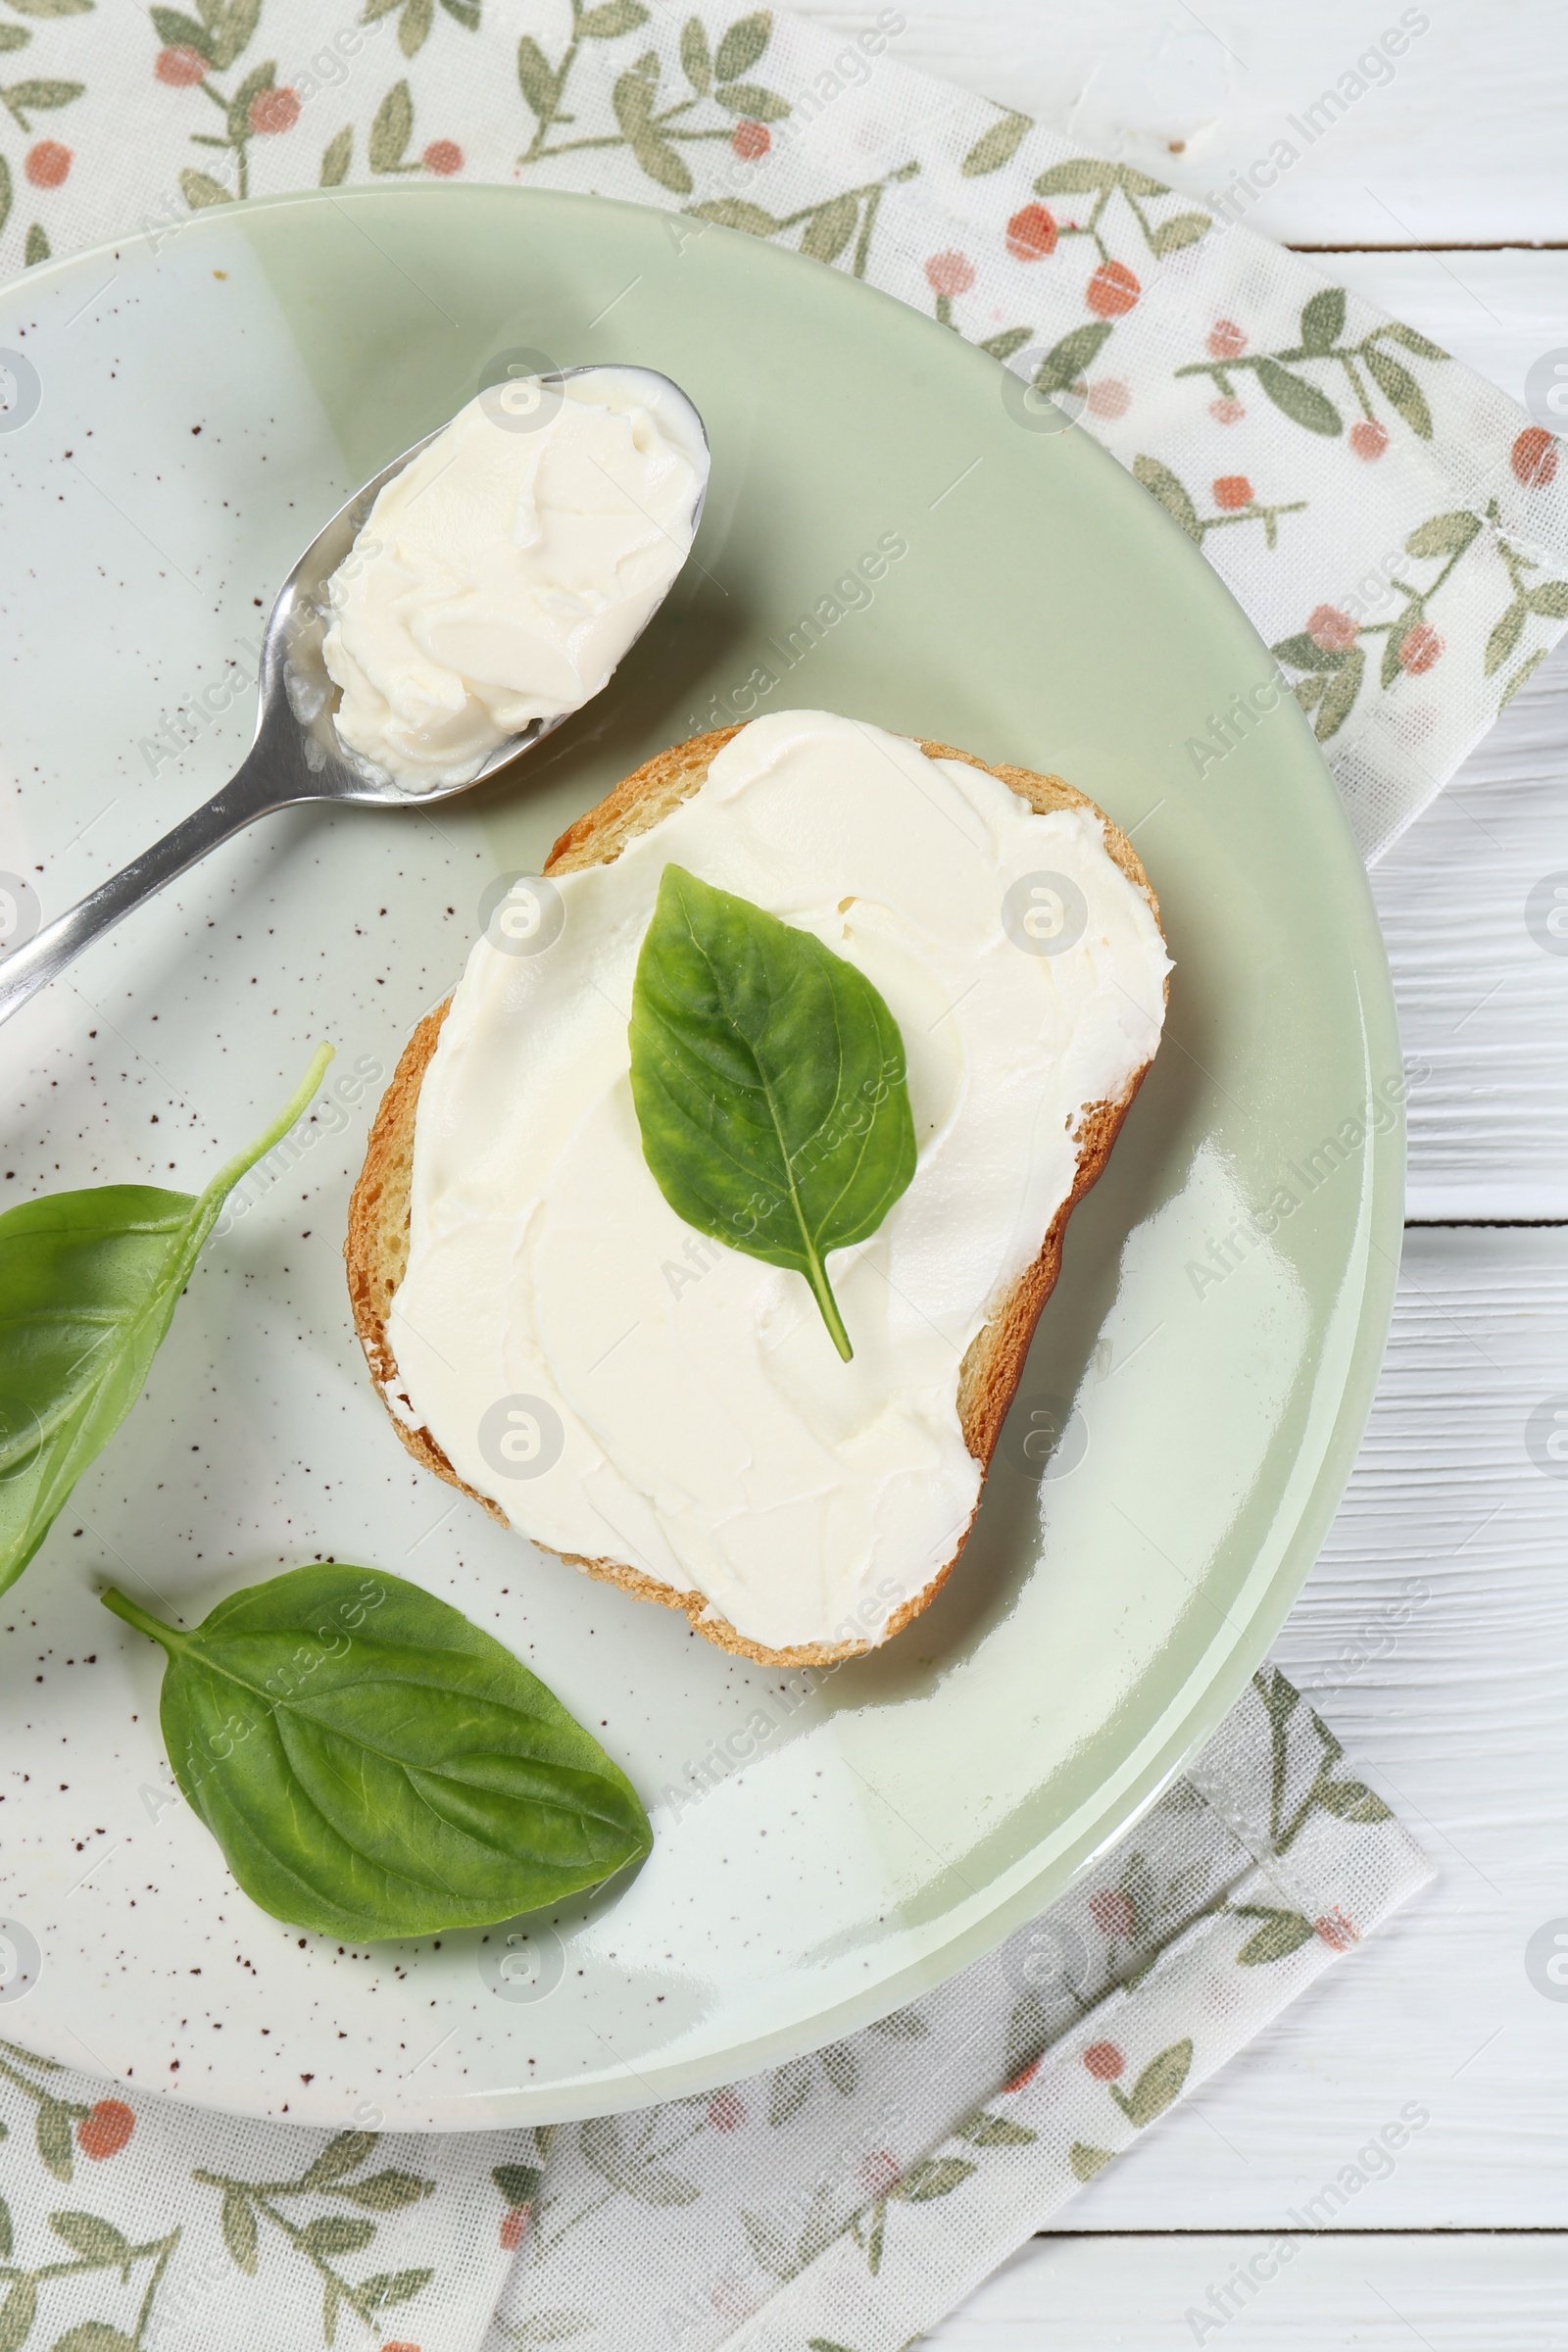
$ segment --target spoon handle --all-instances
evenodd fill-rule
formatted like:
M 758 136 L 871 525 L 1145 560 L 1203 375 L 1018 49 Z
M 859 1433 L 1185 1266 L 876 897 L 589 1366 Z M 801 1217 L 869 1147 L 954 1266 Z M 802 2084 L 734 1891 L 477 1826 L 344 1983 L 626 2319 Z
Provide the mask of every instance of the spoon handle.
M 247 760 L 223 788 L 128 864 L 24 943 L 0 959 L 0 1022 L 60 974 L 89 943 L 201 858 L 220 842 L 276 807 L 284 806 L 290 796 L 267 781 L 260 765 Z

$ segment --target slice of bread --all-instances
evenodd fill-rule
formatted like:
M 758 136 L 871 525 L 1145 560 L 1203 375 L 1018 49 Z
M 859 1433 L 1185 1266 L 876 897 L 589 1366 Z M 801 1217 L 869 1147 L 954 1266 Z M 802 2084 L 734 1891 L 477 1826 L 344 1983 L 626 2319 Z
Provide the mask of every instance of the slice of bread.
M 414 1030 L 378 1110 L 352 1201 L 345 1254 L 355 1324 L 374 1381 L 402 1441 L 417 1461 L 471 1496 L 503 1524 L 511 1524 L 498 1504 L 463 1482 L 399 1389 L 399 1372 L 388 1341 L 386 1317 L 407 1266 L 416 1116 L 420 1088 L 451 1001 L 449 996 Z M 968 1347 L 960 1370 L 956 1404 L 969 1455 L 988 1468 L 1041 1312 L 1056 1280 L 1069 1214 L 1100 1175 L 1148 1066 L 1145 1062 L 1116 1100 L 1083 1104 L 1074 1135 L 1078 1154 L 1074 1184 L 1046 1233 L 1038 1253 Z M 715 755 L 739 727 L 698 735 L 647 761 L 564 832 L 545 864 L 547 876 L 612 860 L 629 841 L 653 826 L 701 785 Z M 695 1630 L 720 1647 L 766 1664 L 826 1666 L 872 1646 L 858 1640 L 768 1649 L 742 1636 L 700 1592 L 676 1590 L 622 1562 L 564 1554 L 572 1565 L 637 1595 L 686 1612 Z M 989 769 L 1039 813 L 1074 807 L 1101 818 L 1107 854 L 1145 898 L 1158 923 L 1158 904 L 1132 844 L 1087 797 L 1060 779 L 1010 765 Z M 883 1639 L 898 1633 L 926 1607 L 952 1572 L 968 1530 L 951 1557 L 926 1586 L 890 1619 Z M 926 757 L 988 767 L 973 755 L 934 742 L 920 743 Z

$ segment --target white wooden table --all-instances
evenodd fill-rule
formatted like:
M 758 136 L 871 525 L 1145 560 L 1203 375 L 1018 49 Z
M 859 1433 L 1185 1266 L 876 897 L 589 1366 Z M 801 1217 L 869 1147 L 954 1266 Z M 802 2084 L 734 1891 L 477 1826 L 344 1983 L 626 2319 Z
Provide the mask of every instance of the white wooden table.
M 1358 1469 L 1334 1533 L 1275 1653 L 1388 1790 L 1441 1868 L 1439 1884 L 1091 2186 L 930 2340 L 945 2352 L 1211 2345 L 1372 2352 L 1560 2352 L 1568 2343 L 1568 2006 L 1534 1989 L 1523 1961 L 1533 1932 L 1568 1912 L 1568 1479 L 1543 1475 L 1524 1448 L 1531 1408 L 1568 1386 L 1568 956 L 1544 952 L 1525 927 L 1525 898 L 1542 876 L 1568 869 L 1568 647 L 1534 678 L 1461 775 L 1374 872 L 1407 1048 L 1432 1069 L 1412 1099 L 1405 1269 L 1385 1374 Z M 1568 19 L 1559 0 L 1429 0 L 1430 30 L 1250 216 L 1286 243 L 1333 252 L 1335 272 L 1520 397 L 1531 361 L 1568 343 Z M 1196 193 L 1220 189 L 1401 15 L 1397 0 L 899 0 L 901 58 L 1050 121 Z M 1200 2331 L 1188 2317 L 1411 2099 L 1433 2120 L 1347 2213 L 1354 2229 L 1318 2234 L 1222 2328 Z M 878 8 L 795 0 L 833 24 L 858 29 Z M 1408 1617 L 1391 1632 L 1384 1610 L 1408 1600 Z

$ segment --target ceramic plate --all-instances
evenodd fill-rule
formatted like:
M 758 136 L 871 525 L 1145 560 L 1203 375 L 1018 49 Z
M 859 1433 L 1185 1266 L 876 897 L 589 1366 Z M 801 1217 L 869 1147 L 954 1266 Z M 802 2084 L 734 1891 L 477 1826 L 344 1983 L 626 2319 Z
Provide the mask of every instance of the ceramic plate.
M 1297 1593 L 1348 1475 L 1378 1367 L 1398 1250 L 1402 1161 L 1398 1050 L 1389 981 L 1366 882 L 1318 752 L 1288 697 L 1200 776 L 1185 745 L 1272 672 L 1265 649 L 1191 543 L 1088 436 L 1031 413 L 992 361 L 899 304 L 792 253 L 606 202 L 514 190 L 393 188 L 227 209 L 31 273 L 0 294 L 12 401 L 1 419 L 3 863 L 46 915 L 65 907 L 222 781 L 250 739 L 257 632 L 298 551 L 348 492 L 524 353 L 537 365 L 635 360 L 673 374 L 704 411 L 715 462 L 694 561 L 609 694 L 507 779 L 431 811 L 291 811 L 220 850 L 4 1028 L 4 1201 L 56 1186 L 137 1178 L 195 1189 L 282 1101 L 322 1034 L 339 1052 L 316 1119 L 246 1192 L 206 1253 L 140 1401 L 0 1610 L 5 1723 L 0 1910 L 36 1963 L 0 1990 L 6 2034 L 63 2060 L 225 2109 L 449 2130 L 565 2118 L 703 2088 L 862 2026 L 992 1946 L 1125 1826 L 1230 1706 Z M 347 1198 L 376 1100 L 412 1023 L 457 977 L 494 876 L 538 864 L 564 824 L 647 755 L 701 728 L 787 706 L 824 707 L 1068 776 L 1132 833 L 1159 893 L 1176 967 L 1165 1047 L 1069 1244 L 960 1572 L 886 1652 L 794 1688 L 520 1543 L 408 1460 L 364 1377 L 339 1262 Z M 655 1820 L 654 1854 L 631 1885 L 524 1927 L 505 1970 L 506 1931 L 358 1950 L 300 1936 L 251 1908 L 171 1784 L 156 1725 L 161 1656 L 98 1605 L 106 1581 L 191 1622 L 235 1587 L 322 1554 L 414 1577 L 510 1643 L 625 1764 Z

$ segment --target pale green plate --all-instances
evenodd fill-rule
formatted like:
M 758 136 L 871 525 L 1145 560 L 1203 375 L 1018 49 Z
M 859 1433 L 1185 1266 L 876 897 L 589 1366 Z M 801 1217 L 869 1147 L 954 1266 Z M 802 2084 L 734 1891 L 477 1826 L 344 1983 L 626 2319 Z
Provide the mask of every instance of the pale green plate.
M 0 1910 L 37 1939 L 42 1971 L 4 2028 L 31 2047 L 228 2108 L 449 2129 L 562 2118 L 694 2090 L 844 2034 L 984 1952 L 1125 1827 L 1233 1702 L 1295 1596 L 1341 1494 L 1374 1388 L 1399 1248 L 1402 1145 L 1395 1012 L 1366 881 L 1316 746 L 1289 698 L 1200 779 L 1185 744 L 1271 670 L 1251 626 L 1171 519 L 1080 430 L 1035 430 L 996 364 L 900 305 L 794 254 L 603 201 L 414 186 L 228 209 L 29 275 L 0 295 L 0 341 L 37 370 L 37 413 L 0 438 L 7 860 L 54 912 L 218 785 L 249 736 L 248 643 L 296 553 L 348 489 L 455 410 L 509 354 L 644 363 L 675 375 L 704 411 L 715 456 L 710 503 L 690 569 L 606 697 L 505 782 L 430 813 L 294 813 L 216 856 L 1 1033 L 12 1196 L 107 1175 L 195 1184 L 270 1112 L 322 1032 L 338 1042 L 340 1090 L 273 1183 L 213 1243 L 140 1404 L 12 1597 L 0 1646 L 9 1769 Z M 362 1373 L 337 1256 L 368 1116 L 411 1023 L 456 978 L 493 874 L 537 863 L 564 824 L 647 755 L 702 727 L 788 705 L 822 706 L 1069 777 L 1133 833 L 1158 892 L 1176 966 L 1166 1042 L 1100 1188 L 1080 1210 L 968 1552 L 937 1603 L 882 1655 L 824 1678 L 804 1705 L 655 1610 L 533 1554 L 406 1459 Z M 532 1936 L 543 1974 L 497 1993 L 497 1938 L 341 1953 L 258 1915 L 168 1784 L 155 1724 L 159 1656 L 96 1606 L 106 1575 L 194 1618 L 234 1586 L 321 1553 L 420 1579 L 512 1643 L 627 1766 L 655 1815 L 655 1853 L 637 1880 Z M 1077 1403 L 1043 1484 L 1038 1457 Z

